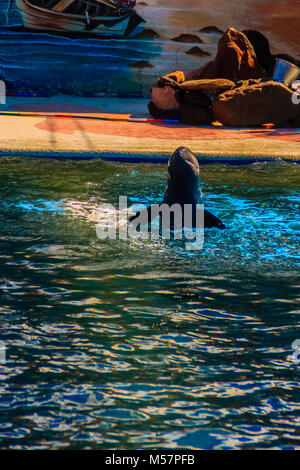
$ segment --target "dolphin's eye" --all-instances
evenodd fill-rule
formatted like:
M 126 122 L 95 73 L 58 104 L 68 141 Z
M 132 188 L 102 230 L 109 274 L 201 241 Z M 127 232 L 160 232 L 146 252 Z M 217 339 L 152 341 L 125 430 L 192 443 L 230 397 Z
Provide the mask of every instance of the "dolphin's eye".
M 182 148 L 181 151 L 181 152 L 183 155 L 189 152 L 186 148 Z

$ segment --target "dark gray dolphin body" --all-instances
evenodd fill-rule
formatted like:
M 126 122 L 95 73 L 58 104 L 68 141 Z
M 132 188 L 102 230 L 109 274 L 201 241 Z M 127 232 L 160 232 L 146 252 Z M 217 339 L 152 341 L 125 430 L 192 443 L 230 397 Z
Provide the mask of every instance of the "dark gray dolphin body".
M 191 151 L 184 147 L 178 147 L 170 158 L 168 164 L 168 180 L 162 203 L 171 206 L 178 203 L 182 209 L 182 216 L 184 220 L 184 213 L 185 205 L 190 205 L 192 208 L 192 219 L 191 228 L 197 228 L 197 204 L 201 204 L 201 193 L 199 173 L 199 166 L 197 158 Z M 223 230 L 225 227 L 221 220 L 210 212 L 204 209 L 204 228 L 211 228 L 216 227 Z M 149 223 L 160 213 L 158 205 L 158 211 L 151 211 L 151 205 L 144 210 L 148 213 L 147 219 Z M 132 223 L 142 214 L 139 211 L 135 216 L 131 217 L 129 221 Z

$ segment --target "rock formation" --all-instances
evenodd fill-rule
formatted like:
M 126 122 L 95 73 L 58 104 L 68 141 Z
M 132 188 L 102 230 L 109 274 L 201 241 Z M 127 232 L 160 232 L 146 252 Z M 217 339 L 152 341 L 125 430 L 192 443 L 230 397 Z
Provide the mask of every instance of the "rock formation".
M 234 126 L 243 127 L 256 126 L 268 123 L 272 123 L 278 126 L 285 126 L 293 119 L 300 115 L 300 104 L 294 104 L 292 99 L 293 91 L 278 82 L 259 80 L 246 81 L 234 88 L 216 96 L 213 102 L 213 111 L 215 119 L 228 126 Z
M 230 28 L 220 39 L 218 43 L 218 51 L 215 60 L 207 63 L 199 69 L 189 73 L 186 77 L 189 80 L 193 79 L 212 78 L 224 78 L 236 81 L 251 78 L 260 78 L 264 76 L 264 73 L 258 62 L 254 49 L 250 42 L 244 34 L 232 28 Z
M 210 55 L 210 53 L 206 51 L 205 51 L 198 46 L 195 46 L 193 47 L 187 51 L 185 53 L 189 55 L 193 55 L 199 57 L 211 56 Z
M 172 41 L 186 43 L 203 43 L 203 40 L 199 37 L 197 35 L 191 34 L 180 34 L 180 35 L 171 39 Z

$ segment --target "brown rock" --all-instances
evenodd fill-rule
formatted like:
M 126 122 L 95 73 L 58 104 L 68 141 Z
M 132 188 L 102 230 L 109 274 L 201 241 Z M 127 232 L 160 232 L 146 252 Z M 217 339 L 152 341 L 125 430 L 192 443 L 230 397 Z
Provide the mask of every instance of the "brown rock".
M 201 49 L 199 46 L 195 46 L 193 47 L 187 51 L 185 53 L 189 55 L 193 55 L 199 57 L 210 56 L 210 53 Z
M 251 78 L 255 79 L 263 77 L 263 72 L 257 60 L 253 47 L 247 38 L 243 33 L 239 32 L 232 28 L 230 28 L 220 39 L 218 43 L 218 51 L 214 61 L 209 62 L 199 69 L 187 74 L 187 80 L 191 80 L 205 78 L 225 78 L 234 81 L 242 80 Z
M 267 78 L 262 78 L 258 79 L 254 79 L 242 80 L 240 81 L 235 83 L 235 88 L 237 88 L 243 86 L 248 86 L 258 84 L 262 82 L 272 81 L 272 79 L 271 78 L 265 79 Z
M 263 82 L 264 81 L 251 85 L 246 84 L 223 93 L 214 98 L 213 105 L 213 111 L 215 120 L 219 121 L 225 125 L 243 127 L 256 126 L 268 123 L 273 123 L 276 125 L 281 125 L 286 123 L 300 114 L 300 104 L 293 104 L 292 97 L 293 91 L 278 82 L 271 81 Z
M 194 124 L 203 125 L 210 124 L 213 119 L 213 115 L 211 109 L 194 106 L 186 103 L 181 103 L 179 111 L 179 119 L 181 123 L 188 124 Z
M 179 109 L 177 110 L 161 110 L 151 101 L 148 105 L 148 109 L 152 117 L 159 119 L 164 119 L 179 120 L 180 116 Z
M 194 90 L 210 93 L 219 92 L 223 92 L 232 89 L 235 85 L 235 83 L 229 80 L 225 79 L 202 79 L 198 80 L 194 80 L 186 81 L 180 85 L 180 89 L 184 91 L 196 91 Z
M 165 75 L 158 80 L 158 83 L 168 80 L 170 80 L 177 83 L 181 83 L 185 81 L 185 76 L 184 72 L 180 71 L 175 71 Z
M 178 36 L 171 39 L 173 41 L 185 43 L 203 43 L 202 39 L 195 35 L 191 34 L 182 34 Z
M 154 67 L 150 62 L 143 60 L 141 60 L 137 62 L 131 64 L 131 68 L 139 69 L 146 68 L 152 68 Z
M 268 40 L 266 36 L 264 36 L 261 32 L 254 30 L 243 30 L 243 32 L 251 43 L 253 47 L 258 61 L 260 65 L 266 72 L 270 77 L 272 77 L 275 64 L 275 59 L 270 50 L 270 45 Z
M 150 28 L 145 28 L 143 31 L 136 36 L 134 37 L 139 38 L 147 38 L 156 39 L 160 38 L 160 36 L 157 32 Z
M 166 86 L 162 87 L 156 87 L 152 88 L 152 101 L 156 107 L 160 110 L 164 110 L 167 111 L 171 110 L 175 110 L 179 108 L 179 103 L 176 98 L 176 90 L 173 88 L 169 86 Z
M 296 128 L 300 128 L 300 114 L 294 118 L 289 122 L 290 126 Z
M 207 94 L 200 91 L 185 91 L 180 97 L 181 101 L 187 104 L 188 104 L 199 107 L 211 107 L 211 99 Z
M 220 30 L 218 27 L 214 26 L 207 26 L 200 29 L 199 32 L 204 33 L 211 33 L 224 34 L 224 31 Z

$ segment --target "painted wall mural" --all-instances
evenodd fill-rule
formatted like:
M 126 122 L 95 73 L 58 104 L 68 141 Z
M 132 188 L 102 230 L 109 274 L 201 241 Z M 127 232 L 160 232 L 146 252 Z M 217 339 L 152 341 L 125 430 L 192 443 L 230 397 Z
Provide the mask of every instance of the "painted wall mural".
M 176 69 L 187 71 L 196 69 L 215 56 L 219 36 L 229 27 L 260 30 L 269 39 L 273 53 L 288 53 L 300 61 L 300 0 L 247 0 L 243 2 L 235 0 L 184 0 L 148 0 L 144 1 L 126 0 L 0 0 L 0 78 L 5 79 L 11 89 L 36 90 L 52 93 L 61 92 L 87 95 L 100 94 L 128 94 L 149 95 L 150 86 L 160 76 Z

